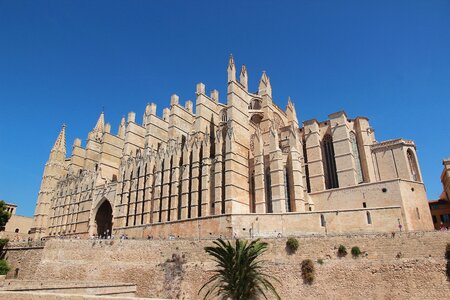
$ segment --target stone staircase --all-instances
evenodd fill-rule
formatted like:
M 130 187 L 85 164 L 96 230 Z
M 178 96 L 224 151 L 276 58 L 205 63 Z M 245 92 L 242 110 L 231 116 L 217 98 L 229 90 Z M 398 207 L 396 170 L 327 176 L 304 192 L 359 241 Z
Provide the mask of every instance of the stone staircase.
M 111 283 L 64 281 L 50 281 L 28 280 L 17 280 L 11 279 L 4 281 L 3 285 L 0 289 L 9 291 L 34 292 L 38 292 L 70 294 L 101 295 L 134 297 L 136 294 L 136 285 L 127 283 Z

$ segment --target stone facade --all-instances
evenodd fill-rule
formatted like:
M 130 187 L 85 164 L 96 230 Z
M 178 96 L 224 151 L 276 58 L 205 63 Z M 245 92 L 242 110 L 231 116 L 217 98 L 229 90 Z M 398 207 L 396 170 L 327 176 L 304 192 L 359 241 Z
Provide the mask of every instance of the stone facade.
M 376 142 L 373 128 L 366 117 L 349 118 L 343 111 L 330 114 L 327 121 L 307 120 L 300 126 L 293 102 L 289 99 L 285 111 L 274 103 L 270 78 L 263 72 L 257 92 L 249 92 L 247 68 L 243 66 L 237 79 L 235 60 L 230 56 L 228 67 L 228 85 L 226 103 L 219 102 L 219 93 L 215 89 L 207 96 L 205 85 L 197 83 L 195 104 L 188 99 L 182 106 L 177 95 L 171 96 L 170 107 L 164 109 L 162 118 L 156 115 L 156 104 L 146 105 L 142 123 L 137 124 L 135 113 L 129 112 L 127 120 L 122 119 L 117 134 L 111 133 L 111 127 L 101 114 L 93 130 L 88 134 L 86 146 L 82 147 L 80 138 L 74 141 L 71 158 L 66 158 L 65 126 L 61 131 L 46 164 L 36 207 L 33 230 L 37 237 L 62 235 L 105 235 L 125 233 L 137 237 L 147 235 L 165 238 L 171 235 L 182 237 L 239 236 L 272 235 L 300 233 L 394 231 L 401 225 L 406 230 L 433 230 L 432 223 L 414 143 L 403 139 Z

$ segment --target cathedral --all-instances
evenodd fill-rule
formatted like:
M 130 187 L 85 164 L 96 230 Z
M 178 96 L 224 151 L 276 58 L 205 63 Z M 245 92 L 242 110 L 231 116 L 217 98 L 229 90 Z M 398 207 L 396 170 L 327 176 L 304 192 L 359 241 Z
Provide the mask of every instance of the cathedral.
M 263 72 L 256 92 L 249 92 L 247 68 L 243 65 L 238 76 L 234 59 L 230 57 L 227 70 L 228 77 L 226 102 L 220 103 L 218 90 L 212 90 L 208 96 L 204 83 L 197 84 L 195 103 L 189 100 L 181 104 L 178 95 L 171 95 L 169 108 L 164 108 L 162 116 L 156 115 L 156 105 L 152 103 L 146 106 L 142 123 L 137 123 L 135 113 L 131 112 L 121 120 L 117 133 L 113 133 L 102 112 L 83 147 L 81 139 L 75 139 L 70 157 L 66 156 L 65 126 L 61 130 L 45 166 L 31 230 L 36 239 L 55 236 L 113 236 L 126 235 L 132 238 L 232 238 L 275 237 L 295 235 L 357 233 L 433 230 L 433 225 L 418 161 L 414 142 L 402 138 L 379 142 L 375 138 L 375 133 L 366 117 L 348 117 L 344 111 L 332 113 L 323 121 L 311 119 L 299 124 L 293 102 L 289 98 L 286 109 L 279 108 L 272 97 L 272 88 L 269 77 Z

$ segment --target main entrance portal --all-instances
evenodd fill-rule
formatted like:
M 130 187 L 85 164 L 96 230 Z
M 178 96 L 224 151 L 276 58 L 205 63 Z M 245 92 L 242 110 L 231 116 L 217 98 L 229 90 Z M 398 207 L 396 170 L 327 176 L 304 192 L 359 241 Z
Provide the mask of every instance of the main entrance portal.
M 102 237 L 106 237 L 112 234 L 112 208 L 109 201 L 104 201 L 100 207 L 99 208 L 96 215 L 95 220 L 97 227 L 97 235 Z

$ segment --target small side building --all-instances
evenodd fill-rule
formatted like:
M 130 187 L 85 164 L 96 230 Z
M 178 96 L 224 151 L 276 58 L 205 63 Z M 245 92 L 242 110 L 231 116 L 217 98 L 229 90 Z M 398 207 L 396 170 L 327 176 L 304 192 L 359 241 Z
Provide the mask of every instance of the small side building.
M 443 228 L 450 229 L 450 158 L 443 160 L 444 169 L 441 176 L 441 180 L 443 187 L 443 191 L 441 195 L 440 194 L 440 199 L 429 202 L 432 218 L 435 229 L 439 230 Z
M 27 239 L 30 235 L 30 230 L 32 226 L 33 218 L 19 215 L 16 215 L 17 205 L 9 203 L 6 203 L 6 209 L 11 215 L 11 216 L 7 223 L 5 227 L 0 228 L 0 238 L 7 238 L 11 240 L 22 240 Z

